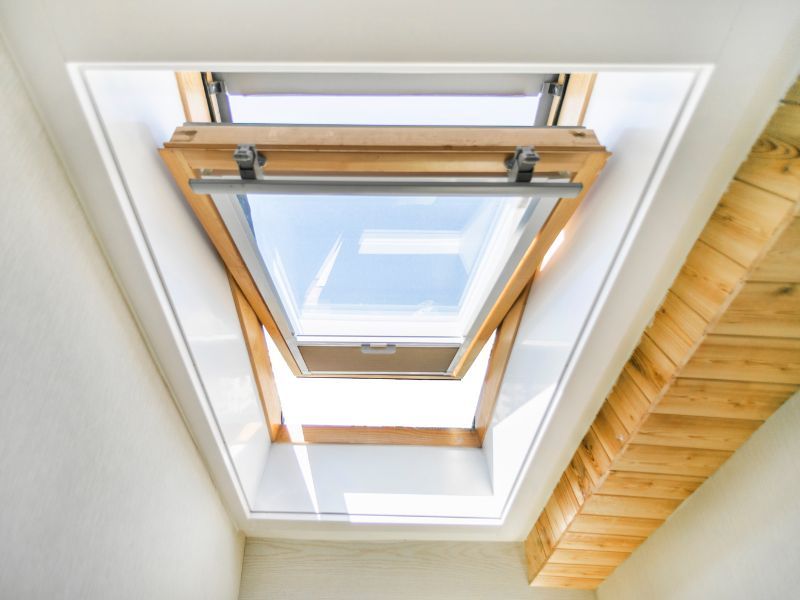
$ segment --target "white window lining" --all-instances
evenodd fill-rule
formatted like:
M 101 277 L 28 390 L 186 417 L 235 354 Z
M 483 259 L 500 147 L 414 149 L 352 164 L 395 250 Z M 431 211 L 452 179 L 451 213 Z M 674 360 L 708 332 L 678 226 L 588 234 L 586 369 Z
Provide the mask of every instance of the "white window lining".
M 221 452 L 230 456 L 224 462 L 247 503 L 248 535 L 284 534 L 298 521 L 308 521 L 305 531 L 323 531 L 340 521 L 379 524 L 455 525 L 502 524 L 515 492 L 519 489 L 519 476 L 531 458 L 539 429 L 552 415 L 553 393 L 557 404 L 564 404 L 563 391 L 525 375 L 523 391 L 513 391 L 523 382 L 507 378 L 503 392 L 528 400 L 516 408 L 511 400 L 504 401 L 507 413 L 498 415 L 483 449 L 270 445 L 253 411 L 258 404 L 240 334 L 233 333 L 238 326 L 222 268 L 206 241 L 198 236 L 197 226 L 187 208 L 176 202 L 175 188 L 155 156 L 154 147 L 163 141 L 168 118 L 155 125 L 146 113 L 156 102 L 175 114 L 181 109 L 177 99 L 166 101 L 160 90 L 116 79 L 110 69 L 86 74 L 77 66 L 71 71 L 103 154 L 106 168 L 121 179 L 119 202 L 132 202 L 134 211 L 128 224 L 143 234 L 170 302 L 164 309 L 174 312 L 202 383 L 205 397 L 195 399 L 179 398 L 179 402 L 208 402 L 204 411 L 221 434 L 219 448 L 204 446 L 204 452 Z M 608 167 L 592 196 L 598 201 L 583 206 L 571 228 L 587 227 L 587 210 L 613 198 L 627 198 L 628 212 L 640 221 L 664 167 L 675 147 L 675 136 L 666 144 L 678 118 L 684 125 L 703 86 L 692 87 L 707 70 L 683 68 L 688 80 L 677 104 L 678 116 L 658 132 L 638 129 L 631 134 L 661 136 L 657 151 L 651 157 L 635 156 L 650 165 L 643 173 L 641 161 L 635 171 L 646 180 L 637 182 L 639 192 L 619 196 L 619 185 L 632 173 Z M 527 338 L 533 325 L 528 315 L 536 315 L 529 304 L 509 368 L 529 369 L 527 349 L 537 347 L 538 341 Z M 599 245 L 588 248 L 572 245 L 570 235 L 551 261 L 551 267 L 588 251 L 597 256 Z M 212 270 L 208 278 L 198 279 L 187 274 L 187 262 Z M 403 478 L 392 477 L 392 456 L 398 465 L 411 461 L 417 468 L 405 470 Z M 575 367 L 575 342 L 565 345 L 567 366 Z M 208 365 L 224 351 L 232 358 L 215 370 Z M 618 132 L 618 149 L 598 130 L 601 140 L 619 153 L 626 136 Z M 119 105 L 113 109 L 101 96 L 109 93 Z M 590 296 L 588 311 L 595 315 L 596 293 Z M 609 249 L 618 245 L 609 233 L 604 240 Z M 593 289 L 608 289 L 602 276 Z M 140 111 L 140 121 L 131 120 L 131 110 Z M 587 333 L 579 326 L 578 339 L 585 341 Z M 214 290 L 197 290 L 198 281 Z M 680 69 L 658 69 L 662 73 L 678 73 Z M 168 80 L 162 71 L 158 76 L 165 86 Z M 555 337 L 544 344 L 559 345 Z M 610 257 L 618 266 L 621 255 Z M 544 278 L 536 284 L 545 290 Z

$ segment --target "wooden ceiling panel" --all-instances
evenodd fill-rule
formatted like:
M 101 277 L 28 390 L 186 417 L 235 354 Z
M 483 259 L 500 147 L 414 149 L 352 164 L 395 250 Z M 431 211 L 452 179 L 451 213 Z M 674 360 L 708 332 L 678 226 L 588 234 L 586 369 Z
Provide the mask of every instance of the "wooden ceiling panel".
M 800 81 L 785 98 L 718 205 L 663 302 L 623 370 L 525 542 L 530 582 L 533 586 L 595 588 L 749 438 L 751 434 L 800 387 L 800 191 L 800 106 L 797 97 Z
M 800 276 L 800 230 L 800 218 L 795 218 L 790 226 L 778 241 L 776 245 L 758 266 L 750 279 L 751 281 L 768 282 L 783 282 L 796 281 Z
M 797 319 L 800 309 L 800 284 L 785 281 L 777 282 L 748 280 L 715 328 L 715 333 L 728 335 L 745 336 L 800 337 L 800 323 Z M 770 312 L 763 311 L 763 306 L 770 306 Z M 800 255 L 798 257 L 797 268 L 800 268 Z M 800 279 L 799 273 L 795 278 Z
M 777 410 L 785 400 L 795 389 L 795 385 L 758 382 L 748 382 L 678 378 L 652 412 L 656 414 L 672 414 L 703 417 L 715 417 L 733 419 L 764 420 Z

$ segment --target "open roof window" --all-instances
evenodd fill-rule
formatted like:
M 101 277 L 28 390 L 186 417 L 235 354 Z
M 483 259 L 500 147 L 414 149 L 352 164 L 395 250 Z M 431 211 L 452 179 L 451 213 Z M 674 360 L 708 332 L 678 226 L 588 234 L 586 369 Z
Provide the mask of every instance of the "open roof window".
M 533 126 L 557 122 L 566 76 L 542 75 L 421 75 L 217 74 L 178 74 L 178 79 L 189 123 L 177 129 L 160 152 L 227 268 L 273 440 L 298 441 L 287 433 L 289 425 L 320 425 L 315 441 L 344 441 L 338 428 L 347 425 L 454 428 L 421 434 L 424 442 L 479 446 L 488 424 L 533 277 L 608 157 L 590 130 Z M 182 79 L 196 81 L 201 97 L 190 98 Z M 424 379 L 404 383 L 407 387 L 363 379 Z M 580 91 L 584 109 L 591 83 Z M 374 432 L 362 432 L 372 443 Z
M 239 145 L 256 167 L 239 164 L 253 179 L 244 181 L 205 177 L 191 182 L 192 191 L 209 195 L 270 312 L 298 373 L 304 375 L 392 375 L 461 377 L 488 336 L 484 324 L 510 285 L 519 289 L 517 268 L 560 198 L 575 198 L 582 187 L 557 173 L 532 176 L 538 156 L 533 148 L 517 148 L 503 174 L 435 172 L 422 163 L 431 156 L 409 147 L 403 160 L 416 159 L 418 173 L 393 168 L 398 143 L 380 150 L 374 146 L 352 154 L 344 172 L 286 173 L 279 165 L 269 174 L 278 154 L 259 154 L 255 146 Z M 552 74 L 374 74 L 325 75 L 317 73 L 214 73 L 213 98 L 222 120 L 236 122 L 326 126 L 334 149 L 342 125 L 405 126 L 527 126 L 547 122 L 554 95 L 562 91 Z M 445 170 L 469 157 L 456 143 Z M 403 140 L 397 128 L 392 139 Z
M 539 156 L 530 148 L 518 149 L 509 161 L 507 177 L 348 175 L 256 175 L 260 170 L 255 146 L 238 146 L 236 153 L 243 179 L 215 178 L 193 179 L 189 184 L 195 193 L 209 194 L 238 252 L 252 276 L 301 375 L 363 375 L 458 376 L 470 348 L 478 351 L 485 341 L 486 321 L 508 290 L 533 274 L 518 267 L 560 199 L 577 197 L 583 184 L 567 182 L 562 175 L 532 177 L 532 170 Z
M 192 191 L 209 194 L 269 309 L 302 374 L 347 375 L 368 374 L 453 375 L 466 350 L 474 343 L 485 321 L 516 273 L 517 267 L 561 197 L 574 198 L 581 190 L 580 184 L 541 182 L 492 183 L 413 178 L 299 177 L 286 178 L 233 181 L 227 179 L 193 180 Z

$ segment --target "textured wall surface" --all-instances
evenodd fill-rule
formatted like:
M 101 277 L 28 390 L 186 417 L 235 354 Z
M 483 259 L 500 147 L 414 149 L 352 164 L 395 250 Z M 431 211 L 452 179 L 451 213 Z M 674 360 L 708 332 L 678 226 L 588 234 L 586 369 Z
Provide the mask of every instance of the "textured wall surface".
M 595 592 L 530 588 L 527 583 L 521 543 L 409 542 L 321 542 L 247 539 L 239 600 L 411 600 L 438 600 L 454 598 L 461 600 L 592 600 Z
M 778 411 L 704 484 L 599 588 L 599 600 L 679 600 L 740 599 L 781 600 L 798 597 L 800 586 L 800 437 L 800 393 L 796 395 Z
M 243 541 L 232 524 L 105 261 L 4 46 L 0 45 L 0 86 L 4 101 L 0 117 L 0 416 L 0 597 L 23 599 L 232 599 L 238 594 Z

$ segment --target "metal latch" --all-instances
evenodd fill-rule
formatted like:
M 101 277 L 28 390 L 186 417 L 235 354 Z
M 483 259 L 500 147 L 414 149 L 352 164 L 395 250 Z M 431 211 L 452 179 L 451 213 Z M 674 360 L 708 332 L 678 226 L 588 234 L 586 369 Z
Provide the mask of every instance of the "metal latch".
M 541 93 L 546 94 L 552 95 L 557 97 L 561 97 L 563 93 L 564 89 L 564 85 L 557 82 L 542 82 Z
M 536 164 L 540 158 L 538 154 L 532 146 L 521 146 L 516 148 L 514 156 L 506 160 L 505 164 L 508 169 L 508 181 L 523 183 L 531 182 Z
M 255 180 L 264 178 L 263 167 L 266 163 L 266 158 L 262 153 L 258 152 L 255 145 L 251 144 L 242 144 L 237 146 L 234 152 L 233 157 L 238 166 L 240 176 L 242 180 Z
M 369 343 L 361 345 L 360 349 L 362 354 L 375 355 L 392 355 L 396 353 L 397 348 L 395 344 L 384 344 Z

